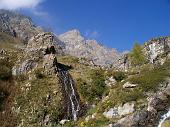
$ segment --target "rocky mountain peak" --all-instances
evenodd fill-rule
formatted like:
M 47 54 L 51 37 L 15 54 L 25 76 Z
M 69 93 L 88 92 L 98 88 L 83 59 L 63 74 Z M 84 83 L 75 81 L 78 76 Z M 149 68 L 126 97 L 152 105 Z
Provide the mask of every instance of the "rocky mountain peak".
M 84 39 L 86 38 L 82 36 L 78 30 L 72 30 L 60 35 L 59 34 L 59 39 L 65 43 L 65 50 L 64 50 L 66 54 L 71 54 L 69 55 L 75 56 L 81 58 L 83 57 L 93 61 L 94 63 L 95 64 L 101 66 L 110 66 L 110 64 L 114 63 L 115 60 L 116 62 L 120 54 L 114 49 L 110 49 L 105 47 L 101 45 L 95 40 Z
M 59 37 L 62 41 L 67 42 L 75 43 L 78 42 L 76 43 L 81 42 L 84 40 L 84 37 L 82 37 L 79 30 L 75 29 L 74 29 L 72 30 L 71 30 L 63 34 L 59 35 Z

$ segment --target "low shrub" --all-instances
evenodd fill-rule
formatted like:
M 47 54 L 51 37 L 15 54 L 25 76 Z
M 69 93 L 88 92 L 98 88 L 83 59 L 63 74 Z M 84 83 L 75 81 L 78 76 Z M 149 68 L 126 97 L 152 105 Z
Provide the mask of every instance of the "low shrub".
M 90 83 L 89 81 L 88 83 L 80 78 L 77 81 L 78 86 L 78 90 L 80 94 L 81 97 L 85 100 L 92 103 L 92 102 L 96 102 L 96 101 L 101 99 L 103 94 L 104 94 L 107 89 L 105 84 L 105 80 L 103 71 L 101 70 L 92 70 L 89 75 L 89 79 Z
M 37 79 L 41 79 L 45 77 L 45 75 L 43 73 L 41 68 L 37 69 L 36 68 L 35 72 L 34 72 Z
M 126 76 L 124 72 L 117 71 L 119 72 L 114 72 L 113 75 L 114 79 L 119 82 L 126 78 Z
M 8 80 L 12 78 L 12 66 L 10 62 L 6 59 L 0 59 L 0 80 Z
M 8 67 L 4 65 L 3 65 L 1 66 L 0 67 L 0 80 L 8 80 L 12 78 L 12 73 L 11 68 Z

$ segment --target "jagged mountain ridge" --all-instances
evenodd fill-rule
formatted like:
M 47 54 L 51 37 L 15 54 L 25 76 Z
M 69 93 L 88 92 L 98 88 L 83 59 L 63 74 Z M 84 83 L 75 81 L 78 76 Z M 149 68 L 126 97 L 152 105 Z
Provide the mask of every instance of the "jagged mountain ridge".
M 13 11 L 1 10 L 0 11 L 0 31 L 3 32 L 4 32 L 11 35 L 15 37 L 17 37 L 23 40 L 23 42 L 27 43 L 29 39 L 33 36 L 38 34 L 39 33 L 43 31 L 40 27 L 36 27 L 32 21 L 31 18 L 28 17 Z

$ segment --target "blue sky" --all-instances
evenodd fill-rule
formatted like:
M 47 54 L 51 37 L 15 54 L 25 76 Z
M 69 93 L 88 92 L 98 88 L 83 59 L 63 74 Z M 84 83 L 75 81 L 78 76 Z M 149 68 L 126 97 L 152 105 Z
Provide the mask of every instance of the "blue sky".
M 170 35 L 170 0 L 46 0 L 41 3 L 35 8 L 31 11 L 28 9 L 22 9 L 22 12 L 30 16 L 36 24 L 52 28 L 55 33 L 59 34 L 67 31 L 73 29 L 78 29 L 82 34 L 88 38 L 95 39 L 107 47 L 114 48 L 118 49 L 119 51 L 130 50 L 135 42 L 143 43 L 149 39 L 154 38 L 152 37 L 166 36 Z

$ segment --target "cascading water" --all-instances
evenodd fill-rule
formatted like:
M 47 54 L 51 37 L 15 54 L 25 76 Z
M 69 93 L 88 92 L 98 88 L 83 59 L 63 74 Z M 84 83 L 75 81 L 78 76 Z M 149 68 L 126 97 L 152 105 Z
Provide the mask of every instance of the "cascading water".
M 169 111 L 161 117 L 161 119 L 159 123 L 158 127 L 162 127 L 162 125 L 166 120 L 166 119 L 170 118 L 170 108 Z
M 67 110 L 68 116 L 75 121 L 77 120 L 78 114 L 80 110 L 79 97 L 75 89 L 75 84 L 71 76 L 66 70 L 60 69 L 58 71 L 59 76 L 64 88 L 63 88 L 65 92 L 65 95 L 67 99 L 67 107 L 68 105 Z

